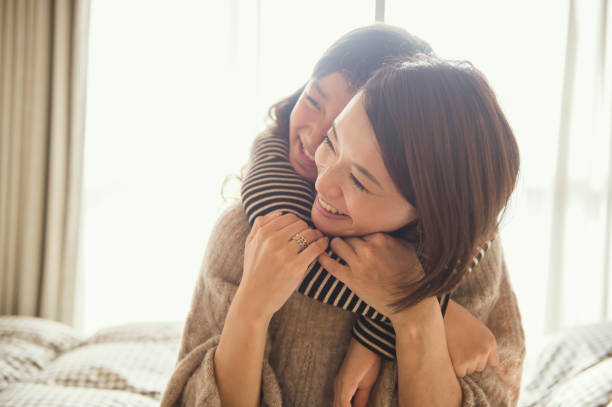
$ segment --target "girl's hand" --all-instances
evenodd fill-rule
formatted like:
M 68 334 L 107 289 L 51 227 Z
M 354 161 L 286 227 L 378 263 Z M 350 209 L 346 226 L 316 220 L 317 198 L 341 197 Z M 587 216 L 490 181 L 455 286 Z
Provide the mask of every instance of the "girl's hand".
M 381 357 L 368 349 L 352 338 L 343 362 L 341 367 L 334 381 L 334 407 L 365 407 L 368 401 L 371 390 L 379 375 L 381 364 Z
M 293 214 L 281 215 L 279 211 L 265 216 L 257 218 L 245 244 L 244 264 L 243 275 L 236 295 L 245 306 L 247 311 L 255 318 L 270 319 L 275 312 L 280 309 L 301 282 L 308 267 L 327 247 L 329 241 L 317 230 L 311 229 L 306 223 Z M 302 248 L 295 236 L 300 236 L 310 243 L 306 248 Z
M 378 311 L 392 318 L 393 311 L 389 306 L 397 297 L 397 282 L 412 279 L 416 280 L 422 277 L 423 270 L 413 246 L 406 242 L 383 233 L 377 233 L 358 238 L 334 238 L 331 242 L 331 246 L 335 253 L 345 260 L 346 266 L 342 265 L 325 253 L 319 256 L 319 261 L 324 268 L 337 278 L 342 281 L 363 300 Z
M 496 366 L 499 362 L 496 340 L 493 334 L 487 327 L 464 308 L 451 300 L 448 305 L 444 321 L 448 351 L 457 377 L 463 377 L 477 371 L 483 371 L 487 365 Z

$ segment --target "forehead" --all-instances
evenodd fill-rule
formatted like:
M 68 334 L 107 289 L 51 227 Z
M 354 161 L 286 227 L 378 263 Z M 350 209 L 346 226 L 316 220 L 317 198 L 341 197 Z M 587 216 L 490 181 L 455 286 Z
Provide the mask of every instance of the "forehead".
M 355 93 L 346 79 L 340 72 L 335 72 L 319 78 L 312 78 L 309 83 L 309 86 L 319 93 L 325 99 L 333 100 L 338 99 L 346 99 L 352 97 Z
M 341 138 L 347 138 L 348 145 L 360 145 L 370 147 L 365 150 L 373 150 L 376 152 L 380 152 L 374 131 L 367 115 L 363 101 L 363 97 L 361 91 L 351 99 L 343 110 L 336 119 L 336 128 L 338 133 L 342 133 Z
M 347 159 L 352 164 L 357 164 L 368 169 L 372 173 L 381 181 L 385 178 L 389 177 L 386 173 L 380 150 L 375 134 L 364 107 L 362 95 L 361 92 L 354 96 L 337 118 L 335 122 L 335 127 L 337 132 L 338 140 Z

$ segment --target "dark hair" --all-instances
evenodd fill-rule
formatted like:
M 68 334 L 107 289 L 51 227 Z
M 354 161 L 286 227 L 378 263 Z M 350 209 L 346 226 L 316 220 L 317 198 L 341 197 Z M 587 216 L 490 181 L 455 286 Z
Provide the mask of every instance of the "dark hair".
M 341 73 L 352 87 L 356 90 L 364 84 L 374 72 L 384 64 L 387 59 L 402 56 L 408 57 L 420 53 L 432 54 L 431 48 L 427 43 L 398 27 L 382 24 L 376 24 L 362 27 L 349 31 L 330 46 L 314 67 L 312 77 L 318 79 L 330 74 L 337 72 Z M 293 93 L 270 107 L 268 114 L 273 123 L 272 130 L 277 136 L 288 137 L 289 131 L 289 120 L 291 113 L 305 86 L 305 84 Z
M 519 169 L 519 150 L 511 129 L 485 77 L 468 62 L 443 61 L 429 56 L 420 56 L 409 61 L 396 62 L 382 68 L 366 83 L 363 89 L 365 109 L 376 136 L 386 168 L 400 192 L 417 210 L 419 222 L 423 232 L 421 261 L 426 275 L 416 282 L 400 278 L 397 283 L 398 299 L 391 305 L 398 311 L 408 307 L 429 296 L 447 293 L 456 287 L 469 268 L 478 245 L 491 238 L 497 230 L 500 212 L 506 205 L 515 186 Z M 412 224 L 399 231 L 400 235 L 414 229 Z

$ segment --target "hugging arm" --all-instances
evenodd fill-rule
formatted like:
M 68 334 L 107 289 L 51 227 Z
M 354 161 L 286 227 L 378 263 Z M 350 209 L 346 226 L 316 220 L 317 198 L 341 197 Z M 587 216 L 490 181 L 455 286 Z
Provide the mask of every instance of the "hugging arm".
M 312 226 L 310 212 L 315 196 L 315 192 L 312 184 L 298 175 L 293 169 L 288 160 L 288 144 L 286 140 L 269 134 L 259 135 L 252 148 L 249 169 L 242 185 L 242 203 L 249 222 L 252 226 L 258 217 L 277 211 L 293 213 Z M 360 299 L 347 287 L 324 270 L 318 262 L 314 262 L 310 267 L 298 291 L 316 300 L 361 314 L 353 333 L 355 339 L 372 351 L 388 359 L 394 359 L 395 355 L 394 335 L 388 319 Z M 338 258 L 329 248 L 327 252 L 331 257 Z
M 184 328 L 177 363 L 164 392 L 161 406 L 179 406 L 183 405 L 221 407 L 220 393 L 215 374 L 215 355 L 229 310 L 240 282 L 242 275 L 244 244 L 248 231 L 248 226 L 244 220 L 244 215 L 240 207 L 236 206 L 222 215 L 212 233 L 192 299 L 191 307 Z M 276 375 L 269 363 L 267 356 L 270 350 L 268 339 L 265 343 L 261 366 L 261 404 L 268 406 L 281 406 L 282 396 Z
M 462 389 L 464 406 L 515 406 L 518 399 L 525 352 L 524 334 L 516 297 L 511 287 L 499 238 L 492 245 L 492 246 L 480 265 L 467 275 L 454 293 L 455 300 L 486 325 L 495 337 L 499 356 L 499 364 L 495 366 L 487 366 L 484 371 L 471 374 L 458 380 Z
M 282 211 L 294 213 L 312 226 L 310 212 L 315 196 L 315 192 L 311 183 L 300 177 L 293 169 L 288 160 L 288 142 L 280 137 L 264 133 L 257 138 L 252 148 L 250 160 L 250 168 L 243 182 L 241 194 L 244 209 L 251 226 L 257 217 L 276 211 Z M 363 302 L 342 283 L 327 273 L 317 261 L 311 265 L 299 290 L 303 294 L 320 301 L 362 314 L 351 331 L 353 338 L 368 349 L 389 360 L 395 359 L 395 332 L 388 318 Z M 464 340 L 467 334 L 457 329 L 449 329 L 451 322 L 455 322 L 454 327 L 461 326 L 465 323 L 475 326 L 480 323 L 466 312 L 455 312 L 452 317 L 454 321 L 445 320 L 449 341 L 455 346 L 449 346 L 455 370 L 459 376 L 474 370 L 475 366 L 482 365 L 483 354 L 486 363 L 486 354 L 492 350 L 486 346 L 491 340 L 491 334 L 481 323 L 478 336 L 472 334 L 471 340 Z M 455 309 L 459 306 L 451 300 L 448 306 Z M 326 252 L 333 258 L 338 258 L 329 248 Z M 478 344 L 468 349 L 465 344 Z

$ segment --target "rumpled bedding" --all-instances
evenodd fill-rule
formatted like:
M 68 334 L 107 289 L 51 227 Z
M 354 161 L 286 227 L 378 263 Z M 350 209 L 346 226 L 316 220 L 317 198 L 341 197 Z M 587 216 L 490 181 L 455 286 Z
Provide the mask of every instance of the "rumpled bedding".
M 597 324 L 572 328 L 556 335 L 548 342 L 539 355 L 533 371 L 527 384 L 522 387 L 519 406 L 524 407 L 539 407 L 578 406 L 582 407 L 601 406 L 612 406 L 612 322 Z
M 87 338 L 75 329 L 60 323 L 39 318 L 6 316 L 0 318 L 0 406 L 63 406 L 67 407 L 78 406 L 157 406 L 168 379 L 175 365 L 183 322 L 129 324 L 102 330 Z

